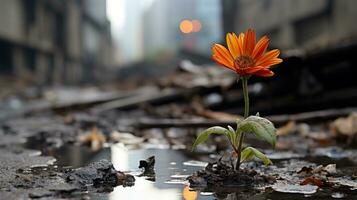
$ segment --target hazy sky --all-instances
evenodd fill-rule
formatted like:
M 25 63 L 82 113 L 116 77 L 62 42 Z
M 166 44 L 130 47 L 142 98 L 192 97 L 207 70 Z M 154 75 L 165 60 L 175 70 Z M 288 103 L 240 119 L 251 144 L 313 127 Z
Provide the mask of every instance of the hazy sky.
M 138 45 L 138 31 L 140 24 L 141 16 L 144 9 L 148 8 L 154 0 L 107 0 L 107 14 L 111 24 L 112 35 L 116 46 L 121 50 L 120 53 L 121 61 L 125 62 L 137 59 L 141 56 L 141 51 L 142 49 L 140 45 Z
M 114 49 L 117 62 L 122 64 L 143 59 L 149 53 L 154 54 L 154 52 L 164 49 L 176 50 L 183 47 L 183 44 L 190 44 L 189 48 L 202 53 L 206 53 L 210 51 L 210 45 L 215 41 L 220 40 L 220 13 L 219 0 L 164 0 L 160 1 L 156 0 L 107 0 L 107 14 L 111 24 L 112 35 L 115 49 Z M 186 35 L 181 32 L 179 28 L 180 22 L 185 19 L 200 21 L 201 27 L 201 32 L 195 33 L 190 33 Z M 163 12 L 159 9 L 167 9 L 173 11 L 175 16 L 165 16 L 171 14 L 168 12 Z M 143 25 L 144 21 L 146 23 L 154 23 L 151 29 Z M 148 18 L 143 19 L 144 13 L 149 13 L 147 11 L 152 11 Z M 162 15 L 152 15 L 152 12 L 156 13 L 160 12 Z M 161 4 L 154 4 L 156 2 Z M 166 18 L 170 19 L 168 22 Z

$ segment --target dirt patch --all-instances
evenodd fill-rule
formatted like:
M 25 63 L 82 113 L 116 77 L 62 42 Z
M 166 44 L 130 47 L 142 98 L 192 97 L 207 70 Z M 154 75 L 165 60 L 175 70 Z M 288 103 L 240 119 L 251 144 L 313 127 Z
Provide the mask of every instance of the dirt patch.
M 84 191 L 97 192 L 105 192 L 112 191 L 114 187 L 118 185 L 131 186 L 135 180 L 133 176 L 125 174 L 114 169 L 112 163 L 107 160 L 103 160 L 92 163 L 85 167 L 72 170 L 63 170 L 55 166 L 55 158 L 48 156 L 41 156 L 40 151 L 28 150 L 19 147 L 5 148 L 0 148 L 0 199 L 17 199 L 40 198 L 48 198 L 53 199 L 60 198 L 79 197 L 85 195 Z
M 214 163 L 210 163 L 202 170 L 198 171 L 191 176 L 187 178 L 190 184 L 190 187 L 240 187 L 242 186 L 247 187 L 252 187 L 257 185 L 261 185 L 275 182 L 275 178 L 271 176 L 267 176 L 259 174 L 258 172 L 253 169 L 247 169 L 249 168 L 241 169 L 238 171 L 234 170 L 234 165 L 229 163 L 223 162 L 220 160 Z
M 80 187 L 80 188 L 87 189 L 87 186 L 90 185 L 96 187 L 96 188 L 101 187 L 106 187 L 106 188 L 110 187 L 112 188 L 118 185 L 130 186 L 134 185 L 135 179 L 132 175 L 127 175 L 114 169 L 113 165 L 110 161 L 106 160 L 100 160 L 100 161 L 92 163 L 85 167 L 77 169 L 67 173 L 65 176 L 65 180 L 69 183 L 74 184 Z

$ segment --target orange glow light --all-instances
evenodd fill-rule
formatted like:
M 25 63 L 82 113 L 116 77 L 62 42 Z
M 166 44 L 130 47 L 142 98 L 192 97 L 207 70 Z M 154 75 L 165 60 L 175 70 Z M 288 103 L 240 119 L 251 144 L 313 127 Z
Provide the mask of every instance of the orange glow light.
M 191 21 L 187 20 L 183 20 L 180 24 L 180 28 L 181 32 L 185 33 L 189 33 L 192 32 L 193 28 L 193 25 Z
M 196 200 L 198 195 L 197 196 L 197 192 L 195 191 L 190 191 L 190 188 L 187 186 L 185 186 L 183 190 L 183 196 L 184 200 Z
M 198 20 L 192 20 L 193 29 L 191 30 L 194 32 L 199 32 L 201 30 L 202 26 L 200 21 Z

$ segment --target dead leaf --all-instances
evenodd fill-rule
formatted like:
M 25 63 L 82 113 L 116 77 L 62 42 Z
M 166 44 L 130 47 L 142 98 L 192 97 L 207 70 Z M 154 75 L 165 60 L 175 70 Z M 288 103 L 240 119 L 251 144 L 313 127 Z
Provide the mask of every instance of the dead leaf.
M 100 150 L 103 146 L 103 145 L 106 141 L 106 139 L 104 135 L 99 131 L 97 127 L 93 127 L 91 131 L 84 135 L 80 136 L 79 137 L 78 139 L 80 143 L 85 144 L 90 146 L 92 151 L 96 151 Z
M 198 114 L 203 117 L 210 119 L 212 119 L 220 121 L 236 121 L 238 119 L 242 119 L 242 116 L 236 115 L 231 114 L 223 112 L 219 112 L 208 110 L 201 110 L 203 111 L 199 111 Z
M 297 173 L 303 176 L 321 175 L 329 175 L 336 174 L 337 172 L 336 168 L 336 164 L 329 164 L 324 167 L 323 165 L 320 165 L 314 168 L 310 167 L 305 167 L 307 166 L 302 167 Z
M 119 142 L 128 145 L 134 145 L 143 143 L 145 139 L 141 137 L 138 137 L 134 135 L 131 133 L 127 133 L 123 132 L 113 131 L 110 136 L 111 140 L 115 142 Z
M 336 136 L 341 135 L 349 136 L 353 136 L 357 134 L 357 113 L 355 112 L 353 113 L 352 113 L 347 117 L 342 117 L 337 119 L 330 124 L 330 128 L 332 133 Z
M 296 131 L 296 125 L 295 121 L 289 121 L 288 123 L 283 126 L 279 127 L 277 130 L 277 135 L 287 135 L 292 133 Z
M 326 132 L 321 131 L 317 132 L 318 131 L 313 131 L 308 134 L 308 137 L 312 139 L 317 142 L 320 146 L 330 146 L 334 143 L 334 139 L 333 141 L 331 135 L 330 135 Z
M 315 170 L 311 167 L 307 167 L 306 166 L 302 167 L 299 171 L 296 172 L 299 174 L 304 176 L 313 174 L 313 170 Z
M 336 164 L 331 164 L 327 165 L 325 168 L 324 166 L 324 171 L 325 171 L 330 174 L 336 174 L 337 172 L 336 168 Z
M 309 185 L 307 184 L 314 185 L 320 187 L 322 187 L 326 185 L 325 182 L 326 181 L 324 181 L 319 178 L 312 176 L 310 177 L 308 177 L 304 179 L 301 183 L 301 185 Z

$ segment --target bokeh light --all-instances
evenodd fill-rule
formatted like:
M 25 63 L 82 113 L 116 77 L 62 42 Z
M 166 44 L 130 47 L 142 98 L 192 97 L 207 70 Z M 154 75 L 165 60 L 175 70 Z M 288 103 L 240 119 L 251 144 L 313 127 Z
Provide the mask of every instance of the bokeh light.
M 193 27 L 192 32 L 199 32 L 201 30 L 202 26 L 201 22 L 198 20 L 192 20 L 192 25 Z
M 185 33 L 189 33 L 193 31 L 193 25 L 191 21 L 187 20 L 183 20 L 180 24 L 180 28 L 181 32 Z
M 189 187 L 190 186 L 185 186 L 183 190 L 183 194 L 184 200 L 196 200 L 198 195 L 197 196 L 197 191 L 191 191 Z

